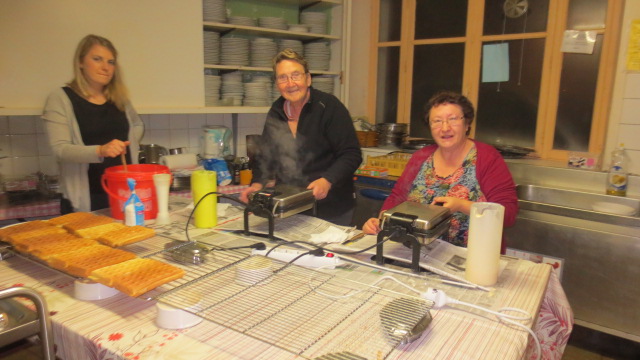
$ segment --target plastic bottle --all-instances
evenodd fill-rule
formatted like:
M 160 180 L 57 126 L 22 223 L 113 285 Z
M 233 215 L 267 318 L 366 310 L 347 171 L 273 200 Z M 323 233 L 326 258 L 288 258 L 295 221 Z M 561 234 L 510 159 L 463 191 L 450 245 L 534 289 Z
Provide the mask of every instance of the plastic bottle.
M 628 175 L 627 173 L 624 149 L 624 144 L 620 144 L 612 153 L 611 164 L 607 178 L 607 184 L 606 195 L 626 196 Z

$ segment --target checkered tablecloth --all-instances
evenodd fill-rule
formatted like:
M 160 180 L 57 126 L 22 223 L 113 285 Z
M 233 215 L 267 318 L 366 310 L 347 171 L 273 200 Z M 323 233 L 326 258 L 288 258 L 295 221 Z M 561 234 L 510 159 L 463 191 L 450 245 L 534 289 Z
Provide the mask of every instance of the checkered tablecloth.
M 53 200 L 41 201 L 23 205 L 13 205 L 4 207 L 0 207 L 0 220 L 37 217 L 46 216 L 53 216 L 60 215 L 60 199 L 51 199 Z
M 226 186 L 219 186 L 217 191 L 220 193 L 225 194 L 238 194 L 244 189 L 248 187 L 248 185 L 228 185 Z M 185 190 L 183 191 L 179 191 L 171 192 L 171 195 L 179 196 L 180 197 L 191 198 L 192 194 L 190 190 Z

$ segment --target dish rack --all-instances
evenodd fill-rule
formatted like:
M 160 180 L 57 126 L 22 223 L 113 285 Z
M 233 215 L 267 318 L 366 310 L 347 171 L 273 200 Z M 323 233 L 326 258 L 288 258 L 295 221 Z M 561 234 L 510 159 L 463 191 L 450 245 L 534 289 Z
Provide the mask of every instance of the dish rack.
M 387 155 L 377 156 L 369 156 L 367 159 L 367 166 L 370 166 L 386 168 L 388 171 L 388 175 L 395 176 L 400 176 L 408 162 L 412 154 L 406 153 L 392 153 Z

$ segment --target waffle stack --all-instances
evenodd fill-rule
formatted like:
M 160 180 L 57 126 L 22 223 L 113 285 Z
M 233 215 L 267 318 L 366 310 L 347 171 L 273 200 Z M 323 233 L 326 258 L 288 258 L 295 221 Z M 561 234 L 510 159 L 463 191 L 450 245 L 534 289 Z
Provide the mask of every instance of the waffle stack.
M 44 221 L 38 220 L 0 229 L 0 240 L 8 242 L 18 251 L 40 259 L 52 267 L 73 276 L 93 279 L 105 285 L 113 287 L 131 296 L 137 296 L 154 288 L 183 276 L 185 272 L 177 267 L 154 260 L 137 258 L 133 253 L 113 248 L 126 245 L 155 236 L 155 230 L 141 226 L 127 227 L 108 217 L 85 213 L 72 213 Z

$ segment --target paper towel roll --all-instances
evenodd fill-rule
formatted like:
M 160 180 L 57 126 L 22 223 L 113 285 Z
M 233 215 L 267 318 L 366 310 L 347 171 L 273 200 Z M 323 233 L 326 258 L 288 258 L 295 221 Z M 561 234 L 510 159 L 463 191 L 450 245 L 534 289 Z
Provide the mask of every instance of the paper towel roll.
M 196 170 L 192 172 L 191 179 L 191 186 L 194 205 L 198 204 L 194 214 L 195 219 L 194 223 L 197 228 L 210 228 L 217 225 L 217 195 L 210 195 L 200 202 L 200 199 L 208 193 L 217 191 L 216 171 L 200 170 Z
M 482 286 L 489 286 L 493 285 L 497 282 L 499 271 L 500 251 L 502 238 L 504 211 L 504 207 L 496 203 L 481 202 L 472 204 L 470 214 L 470 221 L 468 237 L 465 277 L 469 281 Z
M 167 155 L 160 158 L 160 164 L 167 166 L 170 170 L 185 169 L 189 169 L 197 167 L 198 163 L 196 154 L 188 153 L 183 154 Z

